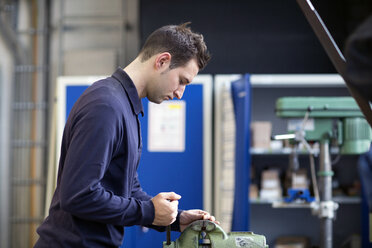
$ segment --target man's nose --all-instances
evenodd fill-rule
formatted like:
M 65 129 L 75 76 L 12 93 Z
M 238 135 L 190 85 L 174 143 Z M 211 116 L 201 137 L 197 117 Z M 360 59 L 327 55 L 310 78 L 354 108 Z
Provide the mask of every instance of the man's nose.
M 176 98 L 181 99 L 182 97 L 186 86 L 184 85 L 180 85 L 176 91 L 174 93 L 176 97 Z

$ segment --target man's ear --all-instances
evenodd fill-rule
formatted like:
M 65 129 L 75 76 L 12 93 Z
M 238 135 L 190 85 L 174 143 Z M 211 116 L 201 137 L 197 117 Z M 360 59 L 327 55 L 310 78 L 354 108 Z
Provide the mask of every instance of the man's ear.
M 171 54 L 168 52 L 164 52 L 157 55 L 155 61 L 155 65 L 156 69 L 164 70 L 162 69 L 166 68 L 169 68 L 170 63 L 171 59 Z

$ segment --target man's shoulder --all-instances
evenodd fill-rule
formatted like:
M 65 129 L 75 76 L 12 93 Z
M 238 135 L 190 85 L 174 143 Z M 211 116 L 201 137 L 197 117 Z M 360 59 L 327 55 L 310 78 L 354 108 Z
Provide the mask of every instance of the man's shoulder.
M 88 89 L 92 89 L 91 90 L 95 89 L 99 89 L 109 91 L 113 94 L 122 94 L 120 93 L 124 90 L 120 83 L 116 79 L 111 76 L 97 81 L 92 84 Z M 108 92 L 103 92 L 106 93 Z
M 90 113 L 95 115 L 106 114 L 104 115 L 113 114 L 119 116 L 121 116 L 123 112 L 123 106 L 127 105 L 127 97 L 125 93 L 120 84 L 115 83 L 115 79 L 111 78 L 105 78 L 94 83 L 84 91 L 74 105 L 71 112 L 72 114 L 85 115 Z
M 106 103 L 112 105 L 117 105 L 117 104 L 121 105 L 125 102 L 127 102 L 127 96 L 122 86 L 114 77 L 109 77 L 95 82 L 83 93 L 82 97 L 88 99 L 97 104 L 102 103 Z

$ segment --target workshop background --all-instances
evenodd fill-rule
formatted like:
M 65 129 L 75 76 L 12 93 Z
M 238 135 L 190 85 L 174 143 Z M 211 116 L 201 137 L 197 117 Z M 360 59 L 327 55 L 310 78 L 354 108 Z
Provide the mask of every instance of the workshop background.
M 251 81 L 251 107 L 247 112 L 250 116 L 252 147 L 246 150 L 250 158 L 249 199 L 249 217 L 247 221 L 249 230 L 265 236 L 270 247 L 286 247 L 294 242 L 300 247 L 319 247 L 319 219 L 307 208 L 273 208 L 273 199 L 285 197 L 284 179 L 289 161 L 288 143 L 271 142 L 270 136 L 286 133 L 286 121 L 275 116 L 275 101 L 281 96 L 351 96 L 297 4 L 295 0 L 180 0 L 176 1 L 166 0 L 1 0 L 0 7 L 0 247 L 32 247 L 37 239 L 36 228 L 43 220 L 47 212 L 53 190 L 58 150 L 56 124 L 56 110 L 57 78 L 64 76 L 110 76 L 118 66 L 125 67 L 137 54 L 146 37 L 154 30 L 163 25 L 192 21 L 192 29 L 203 34 L 208 47 L 212 54 L 212 62 L 200 73 L 209 75 L 213 78 L 212 91 L 211 124 L 210 153 L 203 155 L 211 158 L 211 179 L 206 187 L 211 189 L 204 194 L 204 204 L 217 218 L 226 232 L 230 231 L 233 220 L 235 149 L 235 122 L 233 101 L 230 88 L 231 83 L 249 73 Z M 334 167 L 333 194 L 339 205 L 334 223 L 334 247 L 368 247 L 368 222 L 363 215 L 361 189 L 357 166 L 359 155 L 339 155 L 331 149 L 332 159 L 338 160 Z M 372 2 L 368 0 L 314 0 L 313 3 L 339 47 L 343 50 L 347 38 L 372 12 Z M 299 159 L 305 182 L 310 180 L 308 155 L 300 154 Z M 275 182 L 275 189 L 265 196 L 260 193 L 267 178 Z M 149 244 L 149 247 L 161 247 L 163 244 Z

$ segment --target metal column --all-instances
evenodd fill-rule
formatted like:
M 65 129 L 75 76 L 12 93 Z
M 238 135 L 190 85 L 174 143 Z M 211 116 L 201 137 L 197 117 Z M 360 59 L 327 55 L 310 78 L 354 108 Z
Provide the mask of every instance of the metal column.
M 4 70 L 0 70 L 0 137 L 0 203 L 0 247 L 5 247 L 5 248 L 9 246 L 9 229 L 10 193 L 9 195 L 10 187 L 9 188 L 10 182 L 9 178 L 10 172 L 10 134 L 9 134 L 11 114 L 10 107 L 12 91 L 10 84 L 2 80 L 5 74 Z M 3 58 L 9 58 L 4 54 L 2 54 Z M 5 69 L 2 66 L 0 69 Z
M 333 216 L 326 214 L 330 211 L 334 212 L 333 208 L 333 204 L 328 204 L 332 202 L 332 176 L 333 172 L 332 172 L 330 156 L 329 147 L 329 140 L 323 140 L 320 145 L 320 169 L 319 173 L 320 179 L 320 189 L 321 187 L 320 196 L 320 207 L 321 213 L 324 209 L 324 214 L 320 217 L 321 227 L 320 231 L 321 231 L 321 241 L 320 248 L 332 248 L 333 226 Z

